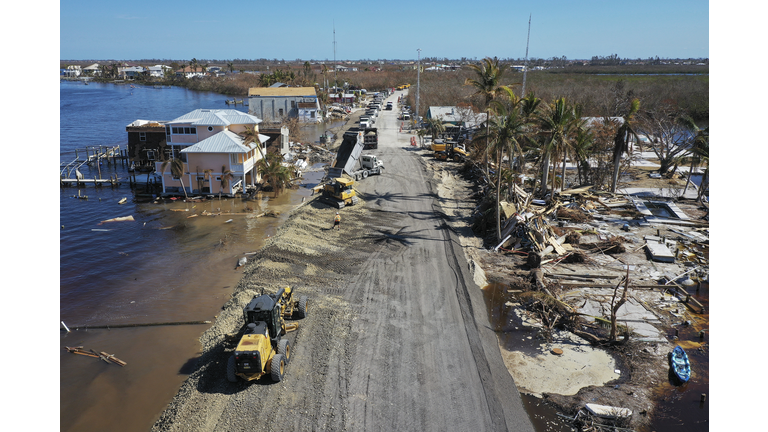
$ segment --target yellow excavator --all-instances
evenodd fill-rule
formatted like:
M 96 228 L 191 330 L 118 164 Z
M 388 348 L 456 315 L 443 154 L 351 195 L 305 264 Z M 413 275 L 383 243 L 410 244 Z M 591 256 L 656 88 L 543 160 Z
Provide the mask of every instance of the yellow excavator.
M 288 339 L 282 337 L 288 332 L 298 330 L 298 323 L 292 323 L 286 324 L 284 318 L 303 318 L 307 316 L 308 310 L 308 298 L 304 295 L 296 302 L 293 297 L 293 291 L 291 287 L 286 287 L 274 294 L 264 294 L 254 297 L 244 309 L 245 328 L 242 336 L 233 354 L 229 357 L 226 372 L 228 381 L 237 382 L 238 378 L 247 381 L 257 380 L 268 373 L 275 382 L 281 381 L 291 357 L 291 347 Z

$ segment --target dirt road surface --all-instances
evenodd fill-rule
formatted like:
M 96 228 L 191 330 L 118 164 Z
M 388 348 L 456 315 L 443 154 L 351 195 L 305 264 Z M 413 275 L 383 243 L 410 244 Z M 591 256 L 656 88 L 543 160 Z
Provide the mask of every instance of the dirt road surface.
M 444 209 L 463 205 L 439 198 L 435 181 L 408 141 L 413 135 L 400 132 L 395 110 L 382 111 L 375 126 L 379 129 L 379 149 L 369 151 L 385 161 L 385 174 L 361 180 L 356 188 L 363 203 L 342 209 L 341 231 L 331 230 L 336 210 L 313 199 L 299 209 L 246 267 L 244 277 L 215 323 L 201 338 L 203 352 L 196 369 L 152 429 L 158 431 L 344 431 L 436 431 L 459 430 L 488 431 L 534 431 L 513 381 L 504 364 L 494 332 L 490 329 L 481 291 L 473 280 L 456 232 L 451 227 L 451 212 Z M 295 287 L 297 295 L 308 295 L 311 299 L 309 316 L 301 321 L 299 330 L 288 335 L 294 349 L 283 382 L 273 384 L 268 377 L 259 381 L 231 383 L 225 379 L 226 362 L 235 346 L 224 337 L 242 327 L 242 307 L 260 291 L 273 292 L 286 285 Z M 387 100 L 397 101 L 398 91 Z

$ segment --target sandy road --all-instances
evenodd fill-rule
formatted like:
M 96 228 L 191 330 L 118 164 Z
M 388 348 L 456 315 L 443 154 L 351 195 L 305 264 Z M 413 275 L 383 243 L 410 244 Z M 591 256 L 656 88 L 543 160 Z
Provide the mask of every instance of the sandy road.
M 359 188 L 370 210 L 397 214 L 401 229 L 387 236 L 388 250 L 373 255 L 365 264 L 354 282 L 357 288 L 349 293 L 349 302 L 360 305 L 360 313 L 352 327 L 358 329 L 350 386 L 353 399 L 350 408 L 351 426 L 358 430 L 532 430 L 516 389 L 501 359 L 494 334 L 488 330 L 485 308 L 479 288 L 472 282 L 464 255 L 454 235 L 444 221 L 434 186 L 425 175 L 421 157 L 413 155 L 409 142 L 411 134 L 400 133 L 396 110 L 382 111 L 376 124 L 380 135 L 379 155 L 386 165 L 385 175 L 360 183 Z M 388 100 L 397 101 L 397 93 Z
M 395 111 L 382 111 L 376 123 L 380 137 L 378 150 L 370 151 L 385 161 L 385 173 L 359 182 L 356 187 L 365 205 L 342 209 L 342 233 L 327 228 L 335 210 L 312 203 L 285 225 L 290 232 L 266 247 L 251 267 L 214 326 L 201 338 L 204 348 L 197 371 L 193 373 L 155 425 L 154 430 L 183 431 L 279 430 L 426 431 L 533 431 L 518 392 L 502 360 L 495 335 L 489 328 L 481 291 L 472 281 L 465 257 L 442 212 L 436 188 L 427 175 L 421 158 L 411 151 L 409 134 L 400 133 Z M 261 286 L 271 290 L 287 284 L 298 286 L 301 292 L 310 294 L 314 303 L 309 317 L 302 322 L 298 332 L 290 334 L 294 349 L 284 382 L 230 383 L 224 377 L 224 366 L 232 348 L 222 341 L 224 333 L 238 331 L 242 307 Z M 309 236 L 320 238 L 318 245 L 310 246 Z M 397 93 L 388 100 L 397 101 Z

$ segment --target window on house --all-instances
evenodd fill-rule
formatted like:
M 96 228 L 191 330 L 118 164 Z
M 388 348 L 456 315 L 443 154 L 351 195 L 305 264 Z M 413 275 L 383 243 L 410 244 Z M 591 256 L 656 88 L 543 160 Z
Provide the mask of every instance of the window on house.
M 238 163 L 237 158 L 237 154 L 232 154 L 231 153 L 230 158 L 232 164 L 236 164 Z
M 295 101 L 291 101 L 291 107 L 292 109 L 296 107 L 296 103 Z
M 281 118 L 283 115 L 283 109 L 278 109 L 278 113 Z
M 155 151 L 151 151 L 151 150 L 147 152 L 147 159 L 151 161 L 153 161 L 157 158 L 156 157 Z
M 170 126 L 167 126 L 165 127 L 166 131 L 166 141 L 168 142 L 172 142 L 171 135 L 171 128 Z
M 141 132 L 140 131 L 139 136 L 140 141 L 146 141 L 146 134 L 145 132 Z
M 310 111 L 310 118 L 315 118 L 315 113 L 316 115 L 315 111 Z

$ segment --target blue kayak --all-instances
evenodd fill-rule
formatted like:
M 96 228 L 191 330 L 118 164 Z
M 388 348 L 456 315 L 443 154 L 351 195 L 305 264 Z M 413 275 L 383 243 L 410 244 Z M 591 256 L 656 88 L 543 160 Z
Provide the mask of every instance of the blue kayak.
M 683 383 L 689 381 L 691 374 L 691 369 L 689 359 L 686 353 L 680 346 L 676 346 L 670 355 L 670 365 L 677 378 Z

